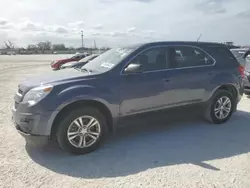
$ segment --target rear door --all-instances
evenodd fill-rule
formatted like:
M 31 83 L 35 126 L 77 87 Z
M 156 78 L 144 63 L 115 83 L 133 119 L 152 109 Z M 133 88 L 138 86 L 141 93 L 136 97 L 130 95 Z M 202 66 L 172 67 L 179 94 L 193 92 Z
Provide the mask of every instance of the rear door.
M 169 46 L 169 50 L 173 51 L 172 56 L 171 60 L 176 67 L 175 72 L 175 76 L 173 80 L 172 78 L 172 83 L 174 87 L 175 95 L 173 102 L 177 105 L 189 104 L 202 101 L 206 95 L 206 89 L 208 85 L 213 77 L 214 73 L 214 66 L 215 60 L 201 49 L 193 46 L 177 45 L 179 46 Z

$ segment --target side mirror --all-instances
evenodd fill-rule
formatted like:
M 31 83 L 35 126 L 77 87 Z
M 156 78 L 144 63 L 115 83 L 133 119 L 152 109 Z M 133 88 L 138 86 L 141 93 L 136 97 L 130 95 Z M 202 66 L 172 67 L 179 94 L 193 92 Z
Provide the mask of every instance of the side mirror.
M 140 72 L 141 64 L 137 64 L 131 63 L 131 65 L 130 63 L 126 69 L 125 67 L 125 73 L 136 73 Z

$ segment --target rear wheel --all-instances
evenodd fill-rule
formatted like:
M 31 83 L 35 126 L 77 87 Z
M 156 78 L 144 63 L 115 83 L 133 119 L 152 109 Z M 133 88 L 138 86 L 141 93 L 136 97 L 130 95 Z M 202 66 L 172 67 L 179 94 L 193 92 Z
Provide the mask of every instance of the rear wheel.
M 206 110 L 205 115 L 205 119 L 214 124 L 220 124 L 224 123 L 229 120 L 232 115 L 235 104 L 235 100 L 236 101 L 233 96 L 229 91 L 225 90 L 218 90 L 214 95 L 209 104 Z
M 76 154 L 83 154 L 91 152 L 97 149 L 103 140 L 106 128 L 106 122 L 105 118 L 99 110 L 95 108 L 91 107 L 86 108 L 78 109 L 71 112 L 60 124 L 57 130 L 57 135 L 56 133 L 57 140 L 59 144 L 65 151 Z

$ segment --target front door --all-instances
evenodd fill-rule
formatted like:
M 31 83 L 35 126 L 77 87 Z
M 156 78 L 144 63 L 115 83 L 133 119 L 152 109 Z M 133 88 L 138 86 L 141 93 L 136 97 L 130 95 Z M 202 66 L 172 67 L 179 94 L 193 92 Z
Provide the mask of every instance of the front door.
M 139 71 L 134 73 L 128 73 L 123 71 L 120 77 L 120 96 L 121 100 L 120 107 L 120 112 L 122 116 L 143 112 L 149 111 L 157 109 L 165 108 L 169 101 L 166 97 L 165 88 L 170 82 L 175 70 L 168 66 L 167 59 L 167 47 L 156 47 L 147 50 L 141 53 L 132 60 L 128 64 L 125 68 L 130 64 L 140 64 L 141 66 Z M 171 90 L 171 87 L 168 88 Z

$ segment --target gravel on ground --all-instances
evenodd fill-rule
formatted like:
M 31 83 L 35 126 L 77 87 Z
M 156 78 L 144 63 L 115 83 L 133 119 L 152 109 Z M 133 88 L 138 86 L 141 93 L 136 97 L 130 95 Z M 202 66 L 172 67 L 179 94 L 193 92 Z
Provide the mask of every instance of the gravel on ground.
M 136 188 L 143 187 L 158 188 L 162 187 L 181 188 L 197 187 L 214 188 L 230 187 L 249 188 L 250 184 L 250 97 L 244 96 L 231 120 L 225 124 L 218 126 L 211 125 L 204 121 L 196 119 L 182 119 L 171 121 L 145 123 L 143 121 L 137 125 L 130 126 L 119 131 L 116 136 L 111 138 L 98 150 L 87 155 L 77 156 L 66 154 L 56 146 L 49 146 L 41 148 L 33 148 L 26 145 L 24 140 L 15 129 L 11 120 L 11 108 L 14 101 L 13 97 L 19 83 L 24 80 L 40 74 L 45 74 L 52 71 L 49 65 L 51 61 L 60 57 L 56 55 L 45 56 L 0 56 L 0 187 L 16 187 L 20 188 L 49 187 L 53 188 L 58 187 L 68 188 L 79 187 L 94 188 L 113 187 L 117 188 L 122 187 Z

